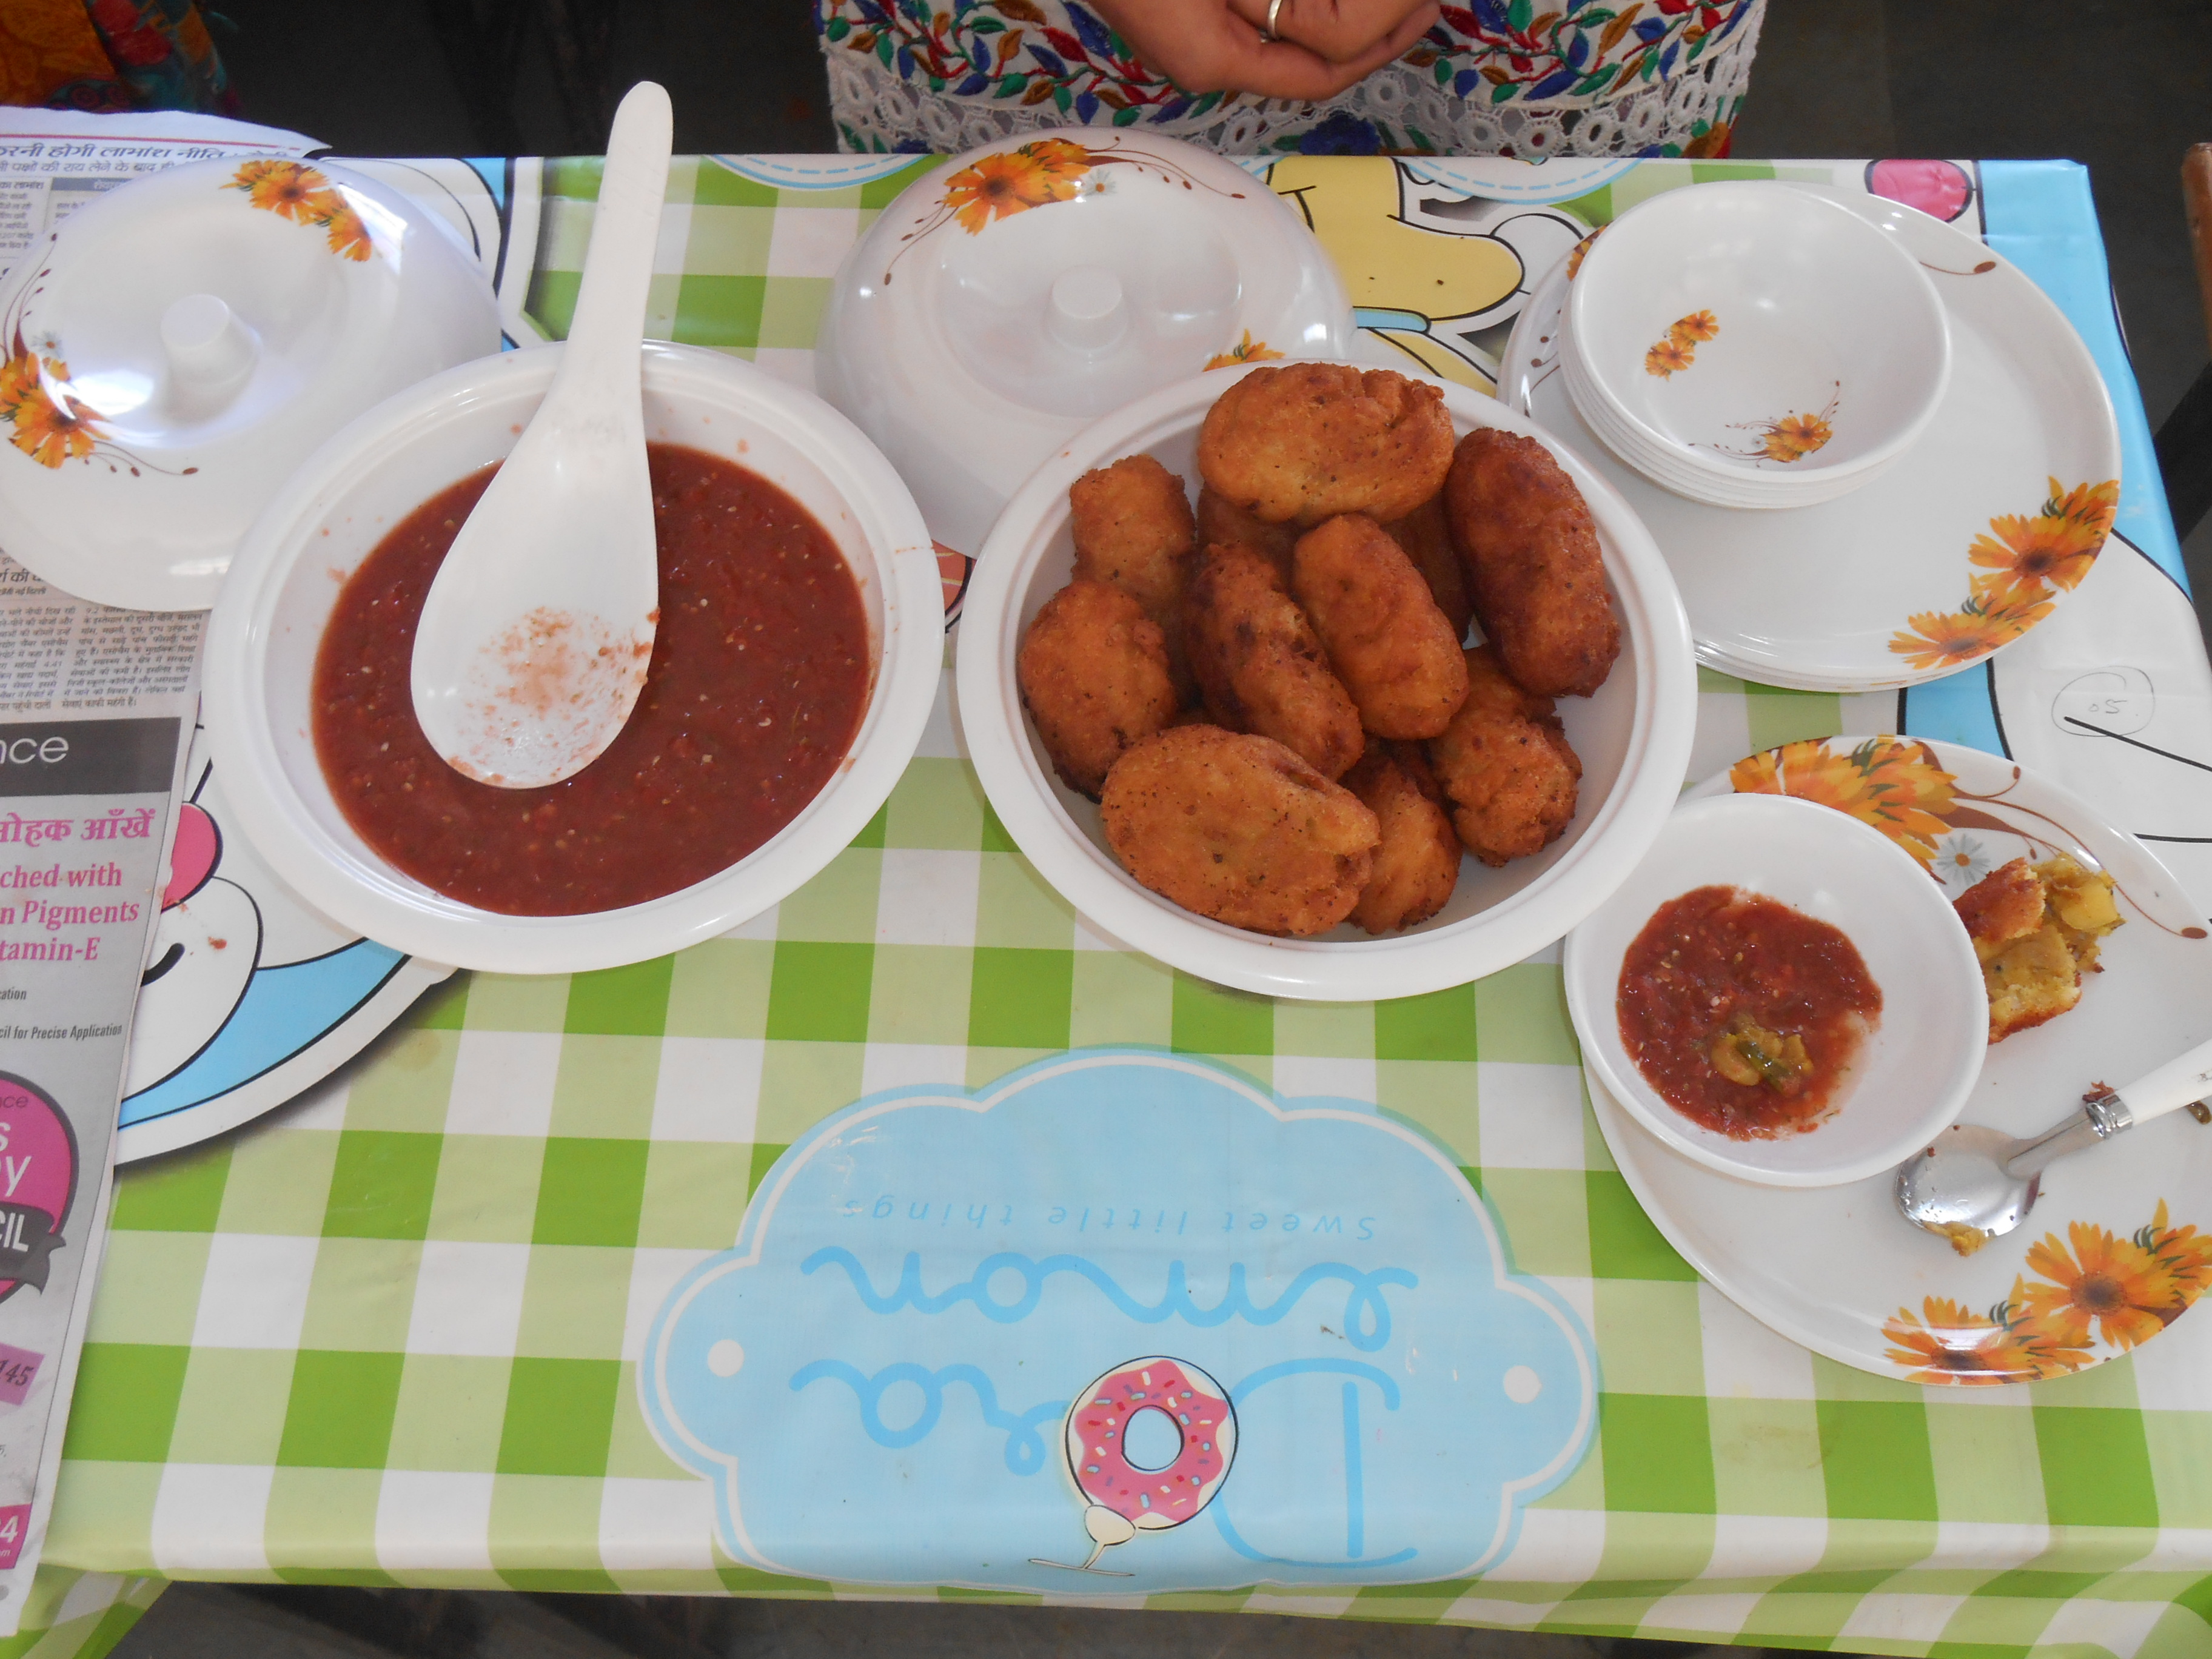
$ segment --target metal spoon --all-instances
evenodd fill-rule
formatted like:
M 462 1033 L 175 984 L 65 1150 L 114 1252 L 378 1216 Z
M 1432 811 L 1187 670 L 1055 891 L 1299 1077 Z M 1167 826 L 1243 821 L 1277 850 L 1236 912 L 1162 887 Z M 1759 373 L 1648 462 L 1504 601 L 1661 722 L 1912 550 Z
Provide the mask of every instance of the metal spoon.
M 2212 1088 L 2212 1041 L 2207 1041 L 2119 1090 L 2104 1088 L 2086 1097 L 2082 1109 L 2036 1138 L 2018 1139 L 1982 1125 L 1954 1125 L 1897 1170 L 1895 1200 L 1906 1219 L 1948 1238 L 1965 1255 L 2021 1224 L 2039 1196 L 2041 1173 L 2050 1163 L 2196 1101 Z
M 642 422 L 641 340 L 672 146 L 672 110 L 664 88 L 642 81 L 624 97 L 614 120 L 573 319 L 550 390 L 455 538 L 425 599 L 410 663 L 416 715 L 434 750 L 459 772 L 482 781 L 517 789 L 551 785 L 585 768 L 625 726 L 644 681 L 659 616 L 655 528 Z

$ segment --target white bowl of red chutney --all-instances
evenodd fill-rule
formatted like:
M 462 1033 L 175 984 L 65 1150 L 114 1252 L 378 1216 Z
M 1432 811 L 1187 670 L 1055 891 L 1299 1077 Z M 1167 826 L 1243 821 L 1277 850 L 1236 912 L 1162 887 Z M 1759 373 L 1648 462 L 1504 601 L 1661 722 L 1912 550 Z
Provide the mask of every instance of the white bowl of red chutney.
M 1587 1067 L 1642 1127 L 1678 1153 L 1739 1179 L 1776 1187 L 1838 1186 L 1883 1173 L 1922 1149 L 1959 1115 L 1980 1073 L 1987 1048 L 1987 992 L 1972 945 L 1941 887 L 1911 855 L 1877 830 L 1831 807 L 1785 796 L 1744 793 L 1681 805 L 1626 884 L 1567 937 L 1561 959 L 1568 1006 Z
M 464 365 L 395 395 L 326 441 L 271 501 L 248 533 L 211 617 L 206 657 L 207 726 L 228 797 L 254 846 L 301 896 L 336 920 L 396 949 L 462 967 L 516 973 L 573 973 L 651 958 L 720 934 L 769 909 L 825 866 L 875 816 L 916 749 L 941 673 L 942 601 L 931 538 L 905 486 L 864 434 L 822 400 L 720 353 L 649 341 L 644 348 L 643 393 L 661 563 L 661 616 L 646 688 L 625 731 L 582 773 L 544 789 L 506 790 L 462 777 L 432 751 L 414 720 L 407 673 L 415 620 L 444 549 L 550 384 L 561 348 L 534 348 Z

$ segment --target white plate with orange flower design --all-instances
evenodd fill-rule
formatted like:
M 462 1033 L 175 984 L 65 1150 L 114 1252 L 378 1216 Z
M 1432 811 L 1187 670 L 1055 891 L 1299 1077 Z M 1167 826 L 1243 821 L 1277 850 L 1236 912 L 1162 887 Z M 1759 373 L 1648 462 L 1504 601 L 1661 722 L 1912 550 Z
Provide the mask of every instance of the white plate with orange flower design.
M 2017 1382 L 2086 1370 L 2157 1336 L 2212 1283 L 2212 1128 L 2179 1111 L 2050 1168 L 2028 1222 L 1967 1257 L 1899 1216 L 1887 1173 L 1845 1187 L 1794 1190 L 1744 1184 L 1675 1154 L 1634 1121 L 1591 1078 L 1589 1086 L 1599 1125 L 1626 1181 L 1662 1233 L 1717 1289 L 1782 1335 L 1836 1361 L 1889 1377 L 1937 1385 Z M 1960 1121 L 2027 1134 L 2056 1124 L 2094 1084 L 2121 1081 L 2212 1035 L 2212 944 L 2179 883 L 2140 842 L 2110 825 L 2083 800 L 2002 758 L 1957 745 L 1892 738 L 1843 737 L 1765 750 L 1692 791 L 1689 799 L 1732 791 L 1783 792 L 1837 806 L 1876 825 L 1922 860 L 1953 897 L 2010 858 L 2065 853 L 2114 877 L 2124 924 L 2104 941 L 2101 972 L 2087 975 L 2075 1009 L 1995 1045 Z
M 1561 315 L 1577 259 L 1571 254 L 1540 283 L 1516 325 L 1502 362 L 1498 395 L 1559 436 L 1623 491 L 1659 543 L 1682 594 L 1700 660 L 1718 670 L 1773 685 L 1828 692 L 1868 692 L 1917 684 L 1970 667 L 2047 618 L 2091 571 L 2117 507 L 2120 445 L 2110 400 L 2093 359 L 2064 315 L 2025 275 L 1968 234 L 1899 203 L 1849 192 L 1818 190 L 1900 241 L 1928 272 L 1946 309 L 1954 350 L 1951 381 L 1936 416 L 1908 455 L 1865 486 L 1831 501 L 1784 511 L 1754 511 L 1710 506 L 1670 493 L 1620 460 L 1577 416 L 1558 363 Z

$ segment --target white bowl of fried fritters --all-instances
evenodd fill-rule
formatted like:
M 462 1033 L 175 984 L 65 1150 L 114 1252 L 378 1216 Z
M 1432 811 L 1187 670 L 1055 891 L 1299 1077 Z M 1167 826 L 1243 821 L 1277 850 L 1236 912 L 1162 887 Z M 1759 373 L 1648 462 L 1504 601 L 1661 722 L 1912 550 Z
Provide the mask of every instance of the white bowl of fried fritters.
M 980 554 L 960 628 L 956 690 L 967 746 L 993 807 L 1024 854 L 1096 930 L 1195 975 L 1257 994 L 1321 1000 L 1366 1000 L 1432 993 L 1494 973 L 1553 944 L 1599 906 L 1644 857 L 1677 801 L 1696 720 L 1696 673 L 1685 613 L 1656 545 L 1620 495 L 1569 451 L 1486 395 L 1413 375 L 1294 362 L 1204 374 L 1106 416 L 1073 438 L 1011 499 Z M 1449 533 L 1436 465 L 1445 419 L 1455 467 Z M 1404 623 L 1414 667 L 1373 633 Z M 1190 525 L 1188 556 L 1160 551 L 1177 518 Z M 1107 522 L 1132 526 L 1126 556 L 1099 539 Z M 1079 562 L 1071 488 L 1084 500 L 1086 544 Z M 1472 623 L 1463 654 L 1450 636 L 1471 609 Z M 1139 521 L 1160 507 L 1166 532 Z

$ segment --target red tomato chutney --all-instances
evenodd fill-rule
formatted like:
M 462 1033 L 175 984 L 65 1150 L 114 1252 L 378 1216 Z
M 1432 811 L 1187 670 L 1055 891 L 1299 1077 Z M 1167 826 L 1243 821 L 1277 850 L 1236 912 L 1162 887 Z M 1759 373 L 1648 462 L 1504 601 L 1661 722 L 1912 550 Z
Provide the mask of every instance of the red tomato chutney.
M 775 484 L 726 460 L 677 445 L 647 445 L 658 538 L 660 611 L 647 678 L 629 721 L 598 759 L 575 775 L 544 788 L 507 789 L 471 780 L 447 765 L 423 736 L 413 709 L 410 672 L 417 621 L 437 568 L 496 469 L 488 467 L 439 493 L 393 528 L 345 583 L 318 651 L 313 733 L 320 765 L 347 821 L 390 864 L 444 895 L 489 911 L 530 916 L 600 912 L 661 897 L 720 872 L 767 842 L 815 797 L 848 755 L 866 704 L 873 671 L 868 626 L 856 580 L 835 544 L 807 512 Z
M 1693 1122 L 1736 1139 L 1766 1139 L 1811 1128 L 1820 1121 L 1882 1010 L 1882 995 L 1850 939 L 1837 928 L 1775 900 L 1729 886 L 1712 885 L 1673 898 L 1654 913 L 1625 955 L 1618 987 L 1619 1030 L 1628 1054 L 1651 1087 Z

